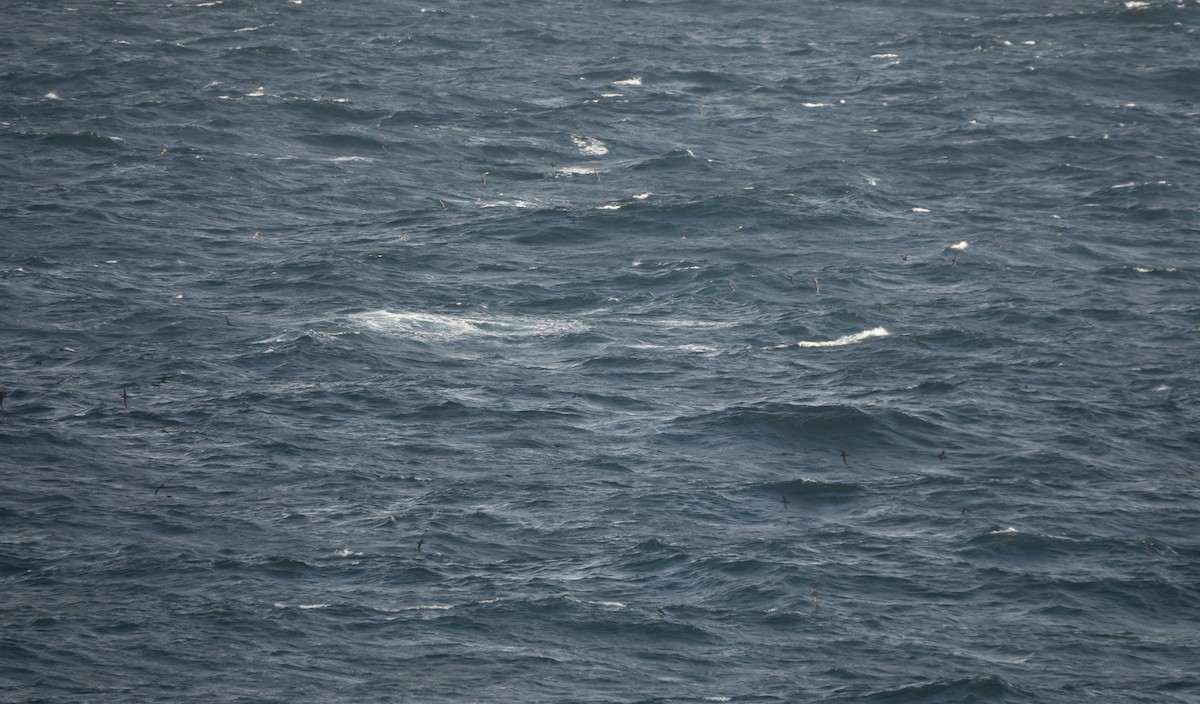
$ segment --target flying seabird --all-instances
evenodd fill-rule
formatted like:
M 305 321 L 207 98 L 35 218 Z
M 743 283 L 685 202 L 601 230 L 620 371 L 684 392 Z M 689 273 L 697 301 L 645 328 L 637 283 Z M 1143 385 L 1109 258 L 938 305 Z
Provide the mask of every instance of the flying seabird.
M 819 294 L 820 292 L 820 288 L 819 281 L 816 277 L 813 280 L 816 293 Z
M 417 545 L 417 551 L 421 553 L 421 547 L 425 542 L 426 541 L 422 538 L 418 540 Z
M 129 396 L 127 392 L 126 388 L 122 387 L 122 397 L 125 409 L 128 408 L 128 400 Z
M 939 460 L 944 460 L 946 457 L 946 452 L 943 448 L 940 453 L 937 456 Z
M 165 488 L 165 483 L 162 483 L 155 489 L 154 494 L 156 496 L 158 495 L 159 491 Z
M 789 502 L 786 496 L 787 495 L 781 496 L 782 500 L 782 504 L 786 512 L 788 510 Z
M 847 455 L 847 454 L 843 448 L 840 453 L 840 455 L 845 465 L 848 466 Z

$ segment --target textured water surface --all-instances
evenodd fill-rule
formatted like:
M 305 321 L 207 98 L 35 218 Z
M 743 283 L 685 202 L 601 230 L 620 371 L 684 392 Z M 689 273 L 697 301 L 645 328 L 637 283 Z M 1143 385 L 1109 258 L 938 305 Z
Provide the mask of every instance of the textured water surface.
M 265 2 L 11 4 L 0 42 L 0 701 L 460 702 L 1200 702 L 1200 627 L 1200 370 L 1200 81 L 1197 2 L 655 2 Z

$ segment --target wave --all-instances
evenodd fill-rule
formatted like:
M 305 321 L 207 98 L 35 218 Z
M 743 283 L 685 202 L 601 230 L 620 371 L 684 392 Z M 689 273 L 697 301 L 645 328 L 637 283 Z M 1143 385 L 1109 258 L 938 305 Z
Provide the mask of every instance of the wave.
M 797 342 L 797 346 L 804 348 L 813 347 L 832 347 L 856 344 L 877 337 L 885 337 L 890 334 L 884 327 L 880 326 L 875 328 L 844 336 L 833 340 L 823 341 L 801 341 Z
M 556 336 L 587 331 L 587 325 L 577 320 L 537 316 L 522 317 L 514 316 L 486 318 L 417 312 L 394 312 L 382 309 L 351 315 L 351 321 L 365 329 L 430 341 L 447 341 L 475 337 L 487 338 L 538 337 Z

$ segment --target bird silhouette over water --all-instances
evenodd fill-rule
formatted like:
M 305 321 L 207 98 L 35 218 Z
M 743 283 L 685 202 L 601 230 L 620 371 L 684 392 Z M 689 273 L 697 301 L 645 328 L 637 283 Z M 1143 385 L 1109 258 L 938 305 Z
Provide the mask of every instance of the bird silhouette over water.
M 961 509 L 961 515 L 963 516 L 967 516 L 970 512 L 970 508 L 964 505 Z
M 816 586 L 814 586 L 811 593 L 814 604 L 815 606 L 820 595 L 820 593 Z
M 946 452 L 943 448 L 940 453 L 937 456 L 939 460 L 945 460 L 946 458 Z
M 425 543 L 425 540 L 422 538 L 418 540 L 417 545 L 417 552 L 421 552 L 422 545 Z
M 789 506 L 789 502 L 786 496 L 786 495 L 781 497 L 783 506 L 785 510 L 786 511 L 787 511 Z
M 843 461 L 844 465 L 848 466 L 848 458 L 847 460 L 848 455 L 843 448 L 840 453 L 840 455 Z
M 128 399 L 130 398 L 127 392 L 126 388 L 122 387 L 122 397 L 125 408 L 128 408 Z
M 154 495 L 157 496 L 161 490 L 165 488 L 165 483 L 161 483 L 154 491 Z

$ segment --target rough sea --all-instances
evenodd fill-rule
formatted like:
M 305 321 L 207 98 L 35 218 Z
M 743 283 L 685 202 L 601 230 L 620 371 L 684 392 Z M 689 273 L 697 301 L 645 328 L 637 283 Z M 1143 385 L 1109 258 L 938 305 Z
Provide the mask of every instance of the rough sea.
M 674 702 L 1200 703 L 1200 1 L 757 0 L 262 0 L 5 2 L 0 48 L 0 702 Z

